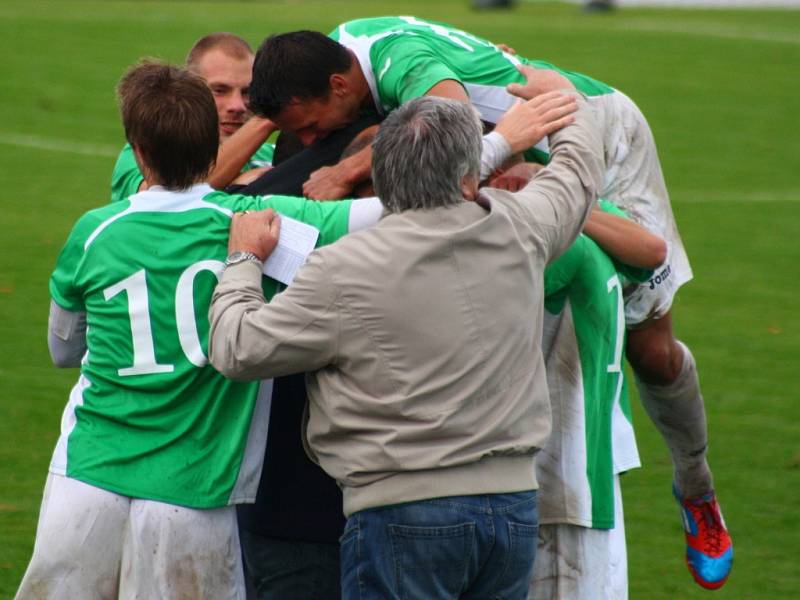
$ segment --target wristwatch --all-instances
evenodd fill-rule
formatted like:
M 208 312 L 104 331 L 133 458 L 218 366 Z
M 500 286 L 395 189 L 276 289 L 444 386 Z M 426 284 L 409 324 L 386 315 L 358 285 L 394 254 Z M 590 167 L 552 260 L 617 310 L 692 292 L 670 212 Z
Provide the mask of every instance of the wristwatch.
M 238 251 L 231 254 L 226 258 L 225 263 L 225 267 L 227 267 L 238 264 L 248 261 L 252 261 L 261 264 L 263 261 L 255 254 L 251 252 L 245 251 Z

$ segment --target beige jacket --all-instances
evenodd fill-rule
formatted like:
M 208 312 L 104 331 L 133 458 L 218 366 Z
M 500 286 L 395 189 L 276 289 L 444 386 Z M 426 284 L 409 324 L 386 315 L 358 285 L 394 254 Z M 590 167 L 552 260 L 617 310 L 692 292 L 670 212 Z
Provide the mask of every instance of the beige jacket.
M 473 201 L 447 208 L 387 215 L 374 228 L 349 235 L 335 244 L 316 250 L 298 273 L 291 287 L 265 305 L 257 263 L 244 263 L 225 270 L 211 305 L 210 360 L 223 374 L 236 379 L 257 379 L 307 371 L 309 419 L 305 435 L 311 456 L 343 487 L 345 514 L 372 507 L 441 496 L 512 492 L 536 489 L 533 455 L 545 442 L 550 430 L 550 410 L 542 354 L 543 272 L 547 263 L 566 249 L 579 232 L 603 180 L 602 148 L 589 103 L 582 100 L 576 123 L 551 137 L 551 164 L 529 186 L 515 195 L 495 189 L 485 193 L 489 211 Z

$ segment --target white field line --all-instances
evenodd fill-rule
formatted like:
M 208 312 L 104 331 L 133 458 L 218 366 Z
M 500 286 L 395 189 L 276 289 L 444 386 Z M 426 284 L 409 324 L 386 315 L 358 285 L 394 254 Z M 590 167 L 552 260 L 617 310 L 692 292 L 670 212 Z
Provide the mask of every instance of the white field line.
M 36 136 L 4 133 L 0 132 L 0 144 L 99 157 L 117 158 L 120 149 L 109 146 L 61 139 L 49 139 Z M 735 203 L 800 202 L 800 189 L 781 192 L 762 191 L 758 192 L 725 194 L 717 192 L 711 193 L 699 191 L 682 191 L 672 194 L 671 199 L 672 203 L 714 203 L 718 202 Z
M 96 157 L 116 158 L 121 150 L 121 145 L 117 148 L 105 145 L 69 140 L 49 138 L 31 135 L 7 133 L 0 132 L 0 144 L 50 151 L 70 153 Z

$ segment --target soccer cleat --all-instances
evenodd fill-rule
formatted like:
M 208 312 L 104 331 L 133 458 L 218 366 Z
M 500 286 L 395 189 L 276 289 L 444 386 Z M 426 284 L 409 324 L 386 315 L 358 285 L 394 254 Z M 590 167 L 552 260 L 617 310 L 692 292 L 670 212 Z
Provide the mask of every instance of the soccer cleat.
M 707 589 L 718 589 L 725 583 L 732 568 L 733 552 L 732 542 L 713 491 L 701 496 L 683 499 L 677 487 L 673 486 L 673 493 L 680 506 L 686 541 L 686 563 L 693 577 L 698 584 Z

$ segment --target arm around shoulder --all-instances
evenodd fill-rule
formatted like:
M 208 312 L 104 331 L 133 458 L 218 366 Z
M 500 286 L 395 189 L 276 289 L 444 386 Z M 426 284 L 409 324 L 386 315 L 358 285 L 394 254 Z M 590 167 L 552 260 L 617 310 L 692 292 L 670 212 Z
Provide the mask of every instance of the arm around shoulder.
M 656 269 L 666 261 L 667 255 L 667 245 L 664 239 L 650 232 L 640 225 L 626 218 L 594 208 L 584 227 L 584 233 L 595 241 L 605 252 L 623 263 L 634 267 L 648 269 Z
M 227 377 L 238 380 L 254 380 L 316 370 L 332 362 L 335 356 L 338 328 L 338 316 L 335 310 L 336 294 L 321 260 L 312 253 L 308 263 L 299 269 L 292 286 L 266 303 L 261 287 L 261 269 L 256 262 L 248 262 L 226 269 L 213 295 L 210 311 L 209 358 L 214 367 Z

